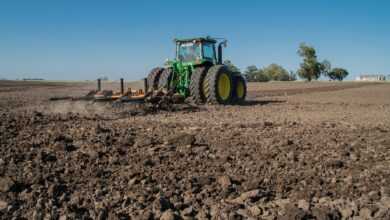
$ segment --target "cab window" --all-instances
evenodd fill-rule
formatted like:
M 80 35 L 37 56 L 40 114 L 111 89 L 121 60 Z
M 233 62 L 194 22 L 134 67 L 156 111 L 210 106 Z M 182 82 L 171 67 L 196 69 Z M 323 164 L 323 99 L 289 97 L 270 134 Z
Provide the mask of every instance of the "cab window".
M 197 43 L 189 42 L 187 43 L 182 43 L 179 45 L 178 52 L 178 59 L 185 62 L 189 62 L 194 61 L 200 58 L 201 53 L 200 52 L 200 43 Z
M 215 56 L 214 47 L 212 43 L 203 43 L 203 57 L 204 59 L 213 60 L 215 59 Z

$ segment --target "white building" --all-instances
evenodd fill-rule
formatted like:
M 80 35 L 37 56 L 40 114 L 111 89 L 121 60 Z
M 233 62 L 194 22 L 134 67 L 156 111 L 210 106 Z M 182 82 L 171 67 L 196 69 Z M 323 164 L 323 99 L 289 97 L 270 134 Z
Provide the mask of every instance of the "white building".
M 356 78 L 357 81 L 382 81 L 386 80 L 386 79 L 385 75 L 379 74 L 365 74 L 361 75 L 357 77 Z

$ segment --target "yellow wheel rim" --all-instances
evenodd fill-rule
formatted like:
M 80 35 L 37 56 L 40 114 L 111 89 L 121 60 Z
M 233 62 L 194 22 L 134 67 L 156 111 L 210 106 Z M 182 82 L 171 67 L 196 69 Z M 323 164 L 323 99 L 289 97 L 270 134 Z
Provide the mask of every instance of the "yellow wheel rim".
M 243 81 L 239 80 L 237 83 L 236 92 L 237 90 L 237 97 L 241 99 L 243 98 L 245 93 L 245 89 Z
M 221 73 L 218 79 L 218 91 L 219 95 L 223 100 L 227 100 L 230 96 L 231 90 L 231 84 L 230 77 L 225 73 Z

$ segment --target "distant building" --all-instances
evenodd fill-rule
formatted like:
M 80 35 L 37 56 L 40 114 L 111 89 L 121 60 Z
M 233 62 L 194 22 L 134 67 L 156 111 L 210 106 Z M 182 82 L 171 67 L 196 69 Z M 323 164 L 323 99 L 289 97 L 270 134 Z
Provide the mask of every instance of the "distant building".
M 357 77 L 356 78 L 357 81 L 382 81 L 386 80 L 386 79 L 385 75 L 379 74 L 363 74 L 365 75 L 361 75 Z

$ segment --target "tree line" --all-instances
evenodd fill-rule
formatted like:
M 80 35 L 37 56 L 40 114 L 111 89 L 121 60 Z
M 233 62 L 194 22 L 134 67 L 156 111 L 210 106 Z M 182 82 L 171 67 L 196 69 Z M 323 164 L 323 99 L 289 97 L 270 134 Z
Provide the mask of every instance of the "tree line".
M 288 71 L 280 65 L 276 64 L 270 64 L 269 66 L 262 68 L 258 68 L 254 65 L 250 65 L 245 69 L 244 74 L 249 82 L 257 82 L 280 81 L 293 81 L 297 80 L 297 76 L 302 79 L 309 81 L 316 80 L 322 76 L 327 77 L 331 80 L 337 80 L 342 81 L 349 74 L 347 70 L 343 68 L 335 67 L 337 68 L 332 68 L 331 64 L 328 60 L 318 61 L 315 48 L 304 43 L 299 46 L 297 53 L 302 59 L 299 69 L 296 71 Z M 227 65 L 234 71 L 239 71 L 239 69 L 232 64 L 229 60 L 225 60 L 225 65 Z

